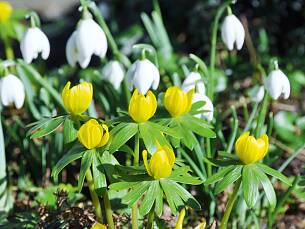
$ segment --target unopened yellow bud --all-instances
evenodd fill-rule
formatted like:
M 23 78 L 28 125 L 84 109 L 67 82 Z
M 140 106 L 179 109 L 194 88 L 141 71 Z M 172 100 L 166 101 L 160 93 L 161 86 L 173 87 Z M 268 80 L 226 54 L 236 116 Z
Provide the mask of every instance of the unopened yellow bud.
M 12 7 L 9 3 L 4 1 L 0 1 L 0 22 L 6 22 L 10 17 L 12 13 Z
M 107 143 L 109 139 L 109 133 L 107 125 L 104 124 L 100 125 L 95 119 L 91 119 L 81 126 L 81 127 L 78 132 L 78 139 L 87 149 L 91 149 L 101 147 L 107 144 Z
M 268 151 L 269 144 L 269 140 L 267 135 L 265 134 L 260 137 L 260 138 L 256 139 L 256 138 L 252 136 L 251 137 L 249 132 L 245 132 L 247 133 L 242 134 L 237 140 L 235 144 L 235 150 L 237 155 L 241 161 L 245 164 L 251 164 L 256 162 L 264 158 Z
M 146 95 L 146 96 L 138 92 L 137 88 L 133 94 L 130 101 L 128 111 L 130 115 L 134 121 L 140 123 L 144 122 L 148 120 L 155 114 L 157 107 L 157 101 L 155 96 L 150 90 Z
M 62 97 L 64 105 L 67 111 L 71 113 L 72 114 L 77 115 L 81 114 L 87 110 L 92 100 L 93 94 L 93 89 L 92 84 L 87 82 L 83 82 L 77 85 L 70 88 L 71 84 L 71 82 L 67 82 L 62 92 Z
M 175 160 L 175 155 L 173 151 L 173 150 L 166 146 L 163 147 L 159 147 L 157 151 L 153 154 L 148 164 L 147 157 L 148 152 L 145 150 L 142 152 L 144 164 L 147 171 L 150 176 L 157 180 L 161 178 L 165 178 L 170 176 L 171 175 Z
M 183 229 L 183 222 L 186 212 L 184 207 L 180 212 L 178 219 L 176 224 L 175 229 Z
M 194 92 L 194 89 L 193 89 L 186 93 L 182 89 L 177 86 L 173 86 L 168 88 L 165 94 L 164 101 L 164 105 L 167 110 L 171 115 L 171 116 L 176 117 L 180 116 L 190 111 L 192 104 L 192 100 Z
M 90 228 L 93 229 L 106 229 L 108 228 L 104 225 L 99 223 L 94 223 L 96 224 L 92 224 L 94 225 Z

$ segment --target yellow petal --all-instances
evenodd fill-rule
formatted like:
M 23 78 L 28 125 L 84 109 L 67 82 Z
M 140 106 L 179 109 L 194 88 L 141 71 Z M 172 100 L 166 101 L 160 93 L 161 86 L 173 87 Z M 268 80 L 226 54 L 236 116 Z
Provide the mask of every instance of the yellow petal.
M 157 150 L 152 156 L 149 165 L 150 170 L 154 179 L 158 179 L 168 177 L 170 176 L 172 171 L 172 167 L 169 161 L 169 159 L 165 150 L 161 149 L 162 150 Z
M 152 176 L 152 173 L 151 173 L 147 159 L 147 154 L 149 153 L 145 150 L 143 150 L 142 153 L 143 161 L 148 174 L 150 175 L 148 176 Z
M 88 149 L 92 149 L 98 146 L 99 143 L 101 142 L 102 136 L 101 128 L 97 121 L 95 119 L 91 119 L 81 126 L 78 132 L 78 138 L 81 143 Z
M 185 215 L 186 212 L 184 207 L 180 212 L 178 220 L 176 224 L 175 229 L 183 229 L 183 222 Z
M 97 147 L 101 147 L 107 144 L 109 140 L 110 136 L 108 128 L 108 126 L 104 124 L 102 124 L 102 131 L 103 135 L 101 141 Z

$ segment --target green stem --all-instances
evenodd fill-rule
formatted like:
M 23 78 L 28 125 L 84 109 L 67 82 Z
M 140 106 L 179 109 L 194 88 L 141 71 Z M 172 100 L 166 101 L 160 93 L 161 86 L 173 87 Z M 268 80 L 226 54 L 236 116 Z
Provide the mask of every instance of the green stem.
M 219 21 L 222 15 L 225 10 L 232 2 L 232 0 L 227 0 L 229 1 L 225 1 L 218 9 L 213 23 L 212 30 L 211 42 L 210 57 L 210 73 L 208 76 L 208 81 L 207 94 L 209 98 L 213 101 L 214 95 L 214 78 L 213 80 L 215 67 L 216 53 L 217 34 L 219 23 Z
M 103 199 L 105 210 L 106 217 L 109 229 L 113 229 L 115 228 L 113 218 L 113 211 L 112 213 L 111 205 L 109 197 L 107 190 L 105 190 L 105 192 L 103 194 Z
M 98 196 L 94 189 L 94 184 L 92 174 L 90 169 L 88 169 L 88 171 L 86 173 L 86 178 L 88 185 L 92 201 L 93 205 L 95 209 L 95 212 L 96 218 L 99 223 L 103 223 L 102 211 L 101 208 Z
M 153 228 L 154 218 L 154 205 L 153 205 L 148 215 L 148 221 L 146 229 L 152 229 Z
M 269 96 L 266 91 L 265 93 L 262 104 L 261 109 L 259 113 L 259 116 L 257 120 L 257 124 L 255 132 L 255 137 L 259 137 L 261 133 L 261 131 L 263 127 L 265 120 L 268 109 L 269 103 Z
M 210 158 L 208 159 L 212 158 L 211 147 L 211 145 L 210 138 L 206 138 L 206 154 L 207 158 Z M 207 177 L 209 178 L 212 174 L 212 166 L 209 162 L 207 165 Z
M 137 201 L 132 208 L 132 229 L 138 229 L 138 208 Z M 139 134 L 136 134 L 135 137 L 134 154 L 134 166 L 138 166 L 139 164 Z
M 5 54 L 7 59 L 9 60 L 13 60 L 14 58 L 14 54 L 11 43 L 9 39 L 10 38 L 5 38 L 4 41 Z
M 232 194 L 231 195 L 229 199 L 222 219 L 221 222 L 219 229 L 226 229 L 229 218 L 235 202 L 237 197 L 238 192 L 241 184 L 241 179 L 239 179 L 236 183 Z
M 274 210 L 274 211 L 269 210 L 269 214 L 268 227 L 269 228 L 271 229 L 275 219 L 279 211 L 283 205 L 284 204 L 291 193 L 295 188 L 299 181 L 300 177 L 298 176 L 296 176 L 292 184 L 284 194 L 279 200 Z

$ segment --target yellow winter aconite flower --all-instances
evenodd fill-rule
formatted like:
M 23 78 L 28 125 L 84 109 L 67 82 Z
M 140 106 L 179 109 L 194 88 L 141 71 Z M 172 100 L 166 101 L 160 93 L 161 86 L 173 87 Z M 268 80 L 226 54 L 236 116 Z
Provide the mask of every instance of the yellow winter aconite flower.
M 150 90 L 146 95 L 146 96 L 138 92 L 137 88 L 133 94 L 130 101 L 128 111 L 130 115 L 134 121 L 140 123 L 144 122 L 148 120 L 155 114 L 157 107 L 157 101 L 155 96 Z
M 108 228 L 104 225 L 99 223 L 96 223 L 92 225 L 91 229 L 106 229 Z
M 183 222 L 186 212 L 184 207 L 180 212 L 178 219 L 176 224 L 175 229 L 183 229 Z
M 172 115 L 170 116 L 176 117 L 180 116 L 190 111 L 192 104 L 192 100 L 194 92 L 194 89 L 186 93 L 182 89 L 177 86 L 173 86 L 168 88 L 165 94 L 164 100 L 164 104 L 167 111 Z
M 83 82 L 70 88 L 71 84 L 71 82 L 67 82 L 62 92 L 62 97 L 64 105 L 67 111 L 73 114 L 77 115 L 81 114 L 87 110 L 92 100 L 93 94 L 93 88 L 91 83 L 87 82 Z
M 81 126 L 78 132 L 78 139 L 87 149 L 91 149 L 101 147 L 107 144 L 107 143 L 109 139 L 109 133 L 107 125 L 103 124 L 102 125 L 98 123 L 95 119 L 91 119 Z
M 249 132 L 245 132 L 247 133 L 242 134 L 237 140 L 235 144 L 235 150 L 237 155 L 242 162 L 246 164 L 251 164 L 256 162 L 262 159 L 266 154 L 268 152 L 269 142 L 268 136 L 265 134 L 260 137 L 260 138 L 256 139 L 256 138 L 252 136 L 251 137 Z
M 161 178 L 169 177 L 171 175 L 173 166 L 175 161 L 175 155 L 173 151 L 173 150 L 166 146 L 162 147 L 159 146 L 157 151 L 153 154 L 148 164 L 147 157 L 148 152 L 145 150 L 142 152 L 144 164 L 147 171 L 150 176 L 157 180 Z
M 0 22 L 6 22 L 10 17 L 12 13 L 12 7 L 9 3 L 4 1 L 0 1 Z

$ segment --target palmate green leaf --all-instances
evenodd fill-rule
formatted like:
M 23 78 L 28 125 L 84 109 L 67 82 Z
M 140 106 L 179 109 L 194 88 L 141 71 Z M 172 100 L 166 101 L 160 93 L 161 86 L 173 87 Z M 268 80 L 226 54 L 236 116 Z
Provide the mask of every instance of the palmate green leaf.
M 257 175 L 255 171 L 255 165 L 245 165 L 242 172 L 242 182 L 243 192 L 244 198 L 246 202 L 248 207 L 251 208 L 254 206 L 258 198 L 259 194 L 258 187 L 259 189 L 259 181 Z
M 78 181 L 78 191 L 80 192 L 82 189 L 85 177 L 88 170 L 89 170 L 92 163 L 95 152 L 95 149 L 91 150 L 89 150 L 85 151 L 82 157 L 81 164 L 80 173 Z
M 214 192 L 216 195 L 220 193 L 226 189 L 226 188 L 237 180 L 241 177 L 241 174 L 243 166 L 235 166 L 230 172 L 226 174 L 224 178 L 216 185 Z
M 100 162 L 96 152 L 94 152 L 92 163 L 93 178 L 95 191 L 96 191 L 99 196 L 101 196 L 106 189 L 107 187 L 106 175 L 105 175 L 101 162 Z
M 114 128 L 110 133 L 110 136 L 112 136 L 110 147 L 110 153 L 112 153 L 116 151 L 138 132 L 138 124 L 134 123 L 124 123 L 124 125 L 117 128 L 119 125 Z
M 201 209 L 201 207 L 198 201 L 185 189 L 180 185 L 175 182 L 169 181 L 169 182 L 173 189 L 172 192 L 176 192 L 184 202 L 187 205 L 195 209 Z
M 163 193 L 162 189 L 160 185 L 160 182 L 158 182 L 156 194 L 155 207 L 155 211 L 158 217 L 161 217 L 163 210 Z
M 151 182 L 152 181 L 144 181 L 140 183 L 139 183 L 132 188 L 128 193 L 128 194 L 123 197 L 122 200 L 123 203 L 129 205 L 127 206 L 132 207 L 144 194 L 150 186 Z
M 58 175 L 67 165 L 76 160 L 82 157 L 83 154 L 86 149 L 83 146 L 79 145 L 75 145 L 60 159 L 54 167 L 52 171 L 52 178 L 53 176 L 56 181 L 58 177 Z
M 150 186 L 147 192 L 146 193 L 145 197 L 142 202 L 140 206 L 139 211 L 142 216 L 146 215 L 151 209 L 152 208 L 154 203 L 157 196 L 158 187 L 159 185 L 159 181 L 157 180 L 150 182 Z
M 255 174 L 258 179 L 262 185 L 269 203 L 271 208 L 273 209 L 276 205 L 277 199 L 276 200 L 276 195 L 273 187 L 269 179 L 265 174 L 265 173 L 260 170 L 259 168 L 255 167 Z
M 191 171 L 189 166 L 182 166 L 184 167 L 179 167 L 173 170 L 173 171 L 171 175 L 168 179 L 172 180 L 173 181 L 181 183 L 186 184 L 198 185 L 203 183 L 204 182 L 197 177 L 194 177 L 187 173 Z
M 67 116 L 58 116 L 60 117 L 53 118 L 49 120 L 49 121 L 45 123 L 45 127 L 44 127 L 36 132 L 32 134 L 30 138 L 32 139 L 36 138 L 40 138 L 47 135 L 51 134 L 53 132 L 65 121 L 66 117 Z
M 149 122 L 145 122 L 154 129 L 160 132 L 170 136 L 173 137 L 177 138 L 181 138 L 180 134 L 173 129 L 171 129 L 171 128 L 161 124 L 162 123 L 156 123 L 148 121 Z
M 258 168 L 259 168 L 266 173 L 280 180 L 286 184 L 290 186 L 291 186 L 291 183 L 288 178 L 281 173 L 274 169 L 273 169 L 270 167 L 266 165 L 261 163 L 257 163 Z
M 189 129 L 193 131 L 195 133 L 203 137 L 211 138 L 215 138 L 216 136 L 215 132 L 212 129 L 211 131 L 212 126 L 205 121 L 201 119 L 188 114 L 188 115 L 183 116 L 183 117 L 180 122 L 181 122 L 181 124 L 185 129 Z
M 109 186 L 109 189 L 118 191 L 132 188 L 133 187 L 139 183 L 141 182 L 137 181 L 134 181 L 132 182 L 120 182 L 114 183 Z
M 75 139 L 76 141 L 77 135 L 77 131 L 74 127 L 74 123 L 73 122 L 70 118 L 66 118 L 64 122 L 64 128 L 63 132 L 64 140 L 64 144 L 67 144 L 73 142 Z
M 99 167 L 100 171 L 102 168 L 104 172 L 108 178 L 110 182 L 110 183 L 115 182 L 117 181 L 116 177 L 115 179 L 116 171 L 115 167 L 119 165 L 119 163 L 112 153 L 111 155 L 108 151 L 103 151 L 103 148 L 98 148 L 100 149 L 96 149 L 96 154 L 98 157 L 101 163 Z
M 41 120 L 34 122 L 26 126 L 27 128 L 31 128 L 27 131 L 26 136 L 28 137 L 34 132 L 39 129 L 40 129 L 44 126 L 52 119 L 54 118 L 42 118 Z
M 227 174 L 233 170 L 234 168 L 235 167 L 231 165 L 231 166 L 226 167 L 222 169 L 208 178 L 204 183 L 204 185 L 209 185 L 214 183 L 224 178 L 226 174 Z

